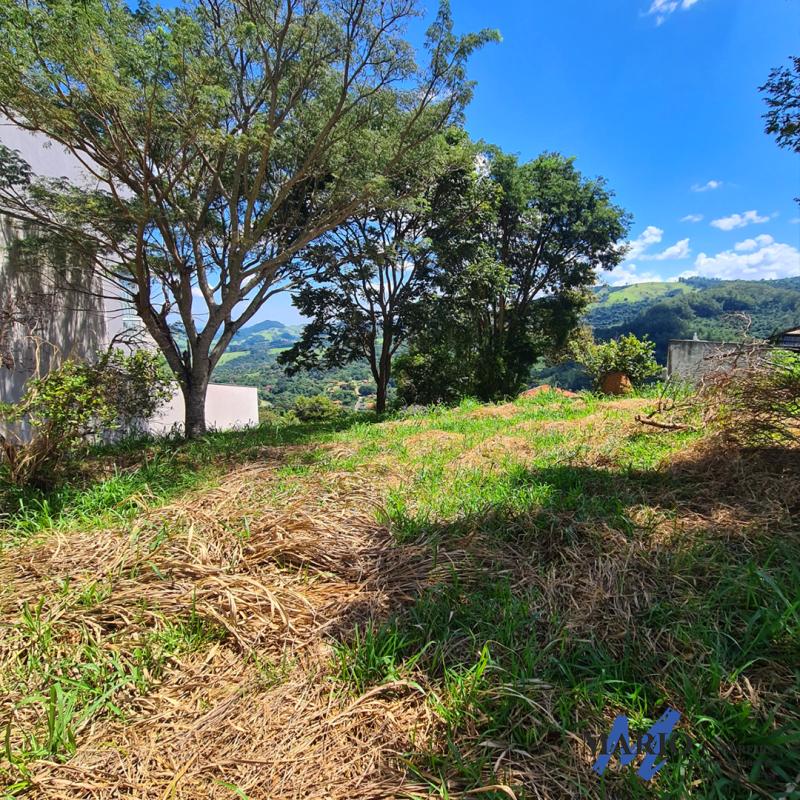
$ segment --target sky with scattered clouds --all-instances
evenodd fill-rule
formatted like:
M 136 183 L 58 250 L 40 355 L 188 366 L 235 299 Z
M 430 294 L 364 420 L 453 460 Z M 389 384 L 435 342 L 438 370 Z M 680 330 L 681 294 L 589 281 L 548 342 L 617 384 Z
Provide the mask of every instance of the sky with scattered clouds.
M 800 156 L 781 149 L 763 131 L 764 104 L 758 89 L 773 68 L 797 53 L 800 0 L 502 0 L 458 0 L 451 5 L 460 32 L 494 26 L 501 31 L 504 43 L 488 47 L 471 59 L 469 75 L 477 81 L 474 98 L 465 117 L 469 133 L 529 160 L 545 150 L 576 157 L 576 165 L 588 176 L 604 175 L 618 202 L 634 216 L 626 262 L 601 278 L 609 284 L 671 280 L 690 275 L 724 278 L 775 278 L 800 275 L 800 206 L 792 200 L 800 194 Z M 286 298 L 275 298 L 258 317 L 298 321 Z

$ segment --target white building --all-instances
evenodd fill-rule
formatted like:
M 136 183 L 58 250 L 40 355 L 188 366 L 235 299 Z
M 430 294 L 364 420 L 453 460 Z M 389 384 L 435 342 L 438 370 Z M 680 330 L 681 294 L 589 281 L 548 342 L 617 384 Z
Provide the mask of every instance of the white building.
M 155 346 L 129 304 L 107 288 L 100 275 L 71 252 L 55 253 L 48 260 L 25 249 L 25 226 L 15 221 L 0 217 L 0 402 L 18 401 L 30 376 L 45 374 L 50 366 L 66 358 L 90 359 L 99 350 L 105 349 L 113 342 L 122 340 L 129 346 Z M 62 148 L 21 130 L 7 122 L 0 121 L 0 142 L 20 152 L 36 174 L 54 177 L 81 178 L 80 167 Z M 210 384 L 206 402 L 206 419 L 209 427 L 222 430 L 258 424 L 257 388 Z M 148 425 L 153 433 L 162 433 L 182 425 L 184 412 L 183 396 L 177 386 L 173 398 Z M 55 260 L 60 261 L 58 271 L 52 267 Z

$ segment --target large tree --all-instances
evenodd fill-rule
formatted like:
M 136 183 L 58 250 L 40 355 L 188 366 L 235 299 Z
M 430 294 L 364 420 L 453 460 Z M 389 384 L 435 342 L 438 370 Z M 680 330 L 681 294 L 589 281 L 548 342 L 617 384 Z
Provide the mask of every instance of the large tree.
M 451 400 L 470 394 L 488 401 L 514 395 L 526 382 L 534 361 L 562 343 L 577 324 L 598 269 L 610 269 L 624 259 L 625 249 L 621 244 L 629 228 L 629 216 L 616 204 L 602 179 L 587 179 L 576 169 L 572 160 L 551 152 L 522 165 L 515 157 L 490 149 L 471 174 L 459 174 L 435 211 L 437 224 L 433 237 L 439 268 L 439 290 L 428 308 L 427 319 L 412 339 L 409 353 L 401 363 L 401 391 L 406 399 L 420 401 Z
M 0 180 L 0 212 L 35 222 L 48 233 L 71 241 L 93 256 L 115 293 L 126 293 L 178 379 L 185 398 L 187 437 L 205 432 L 204 400 L 211 373 L 233 337 L 271 295 L 287 287 L 291 262 L 297 253 L 365 205 L 379 200 L 397 170 L 415 150 L 457 116 L 471 92 L 463 70 L 468 55 L 494 33 L 455 37 L 446 1 L 425 39 L 430 65 L 420 70 L 403 35 L 403 25 L 415 12 L 415 0 L 200 0 L 172 11 L 144 4 L 132 11 L 120 0 L 0 0 L 0 111 L 19 127 L 46 135 L 78 159 L 88 179 L 83 187 L 35 178 L 5 151 L 8 179 Z
M 366 208 L 312 244 L 303 252 L 300 270 L 313 269 L 310 280 L 294 296 L 294 303 L 302 314 L 311 319 L 299 341 L 278 358 L 293 372 L 303 368 L 336 367 L 355 360 L 364 360 L 368 363 L 376 385 L 376 412 L 384 413 L 394 357 L 412 329 L 416 309 L 433 292 L 436 270 L 436 262 L 430 237 L 433 205 L 440 181 L 451 171 L 465 168 L 473 154 L 473 147 L 466 144 L 462 131 L 453 131 L 429 141 L 391 183 L 390 191 L 380 203 Z

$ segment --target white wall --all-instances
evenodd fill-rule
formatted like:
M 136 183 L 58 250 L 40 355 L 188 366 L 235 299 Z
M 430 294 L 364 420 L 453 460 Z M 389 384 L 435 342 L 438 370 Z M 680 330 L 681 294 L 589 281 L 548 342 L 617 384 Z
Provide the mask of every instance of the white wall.
M 116 335 L 134 328 L 142 333 L 136 337 L 136 346 L 156 349 L 156 345 L 133 310 L 93 268 L 76 262 L 73 278 L 78 288 L 72 289 L 59 279 L 59 271 L 45 263 L 23 265 L 13 256 L 15 242 L 24 237 L 24 226 L 0 218 L 0 302 L 12 296 L 29 297 L 35 293 L 50 298 L 49 312 L 36 332 L 49 344 L 37 365 L 29 338 L 22 335 L 23 331 L 13 329 L 12 344 L 17 368 L 10 370 L 0 366 L 0 401 L 15 402 L 22 395 L 26 381 L 36 373 L 42 374 L 61 357 L 91 358 L 97 350 L 105 349 Z M 64 177 L 77 184 L 92 185 L 92 179 L 77 160 L 62 147 L 43 136 L 27 133 L 0 116 L 0 142 L 19 151 L 39 176 Z M 221 430 L 258 424 L 258 401 L 256 388 L 214 384 L 209 387 L 206 405 L 207 425 Z M 148 426 L 153 433 L 169 432 L 176 423 L 183 427 L 184 405 L 181 393 L 177 388 L 173 399 Z
M 209 384 L 205 408 L 208 429 L 225 430 L 254 426 L 258 424 L 258 396 L 256 387 L 251 387 L 217 384 Z M 170 402 L 163 407 L 157 415 L 150 420 L 147 427 L 150 432 L 157 435 L 171 432 L 175 428 L 183 429 L 185 409 L 182 393 L 177 386 Z

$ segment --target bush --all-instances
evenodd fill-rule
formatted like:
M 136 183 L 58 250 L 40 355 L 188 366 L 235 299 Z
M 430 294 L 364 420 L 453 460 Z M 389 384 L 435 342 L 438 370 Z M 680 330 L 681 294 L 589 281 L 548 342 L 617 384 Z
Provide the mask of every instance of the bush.
M 614 372 L 621 372 L 630 379 L 634 386 L 638 386 L 659 374 L 661 368 L 655 359 L 655 343 L 646 338 L 640 339 L 633 334 L 629 334 L 601 343 L 594 342 L 592 335 L 585 330 L 572 341 L 569 350 L 571 357 L 585 368 L 592 378 L 596 387 L 600 386 L 606 376 Z
M 296 398 L 293 409 L 298 420 L 305 422 L 325 422 L 340 419 L 344 414 L 343 408 L 337 403 L 327 396 L 319 394 L 311 397 L 303 396 Z
M 698 398 L 705 414 L 705 424 L 737 444 L 746 446 L 755 445 L 800 444 L 800 354 L 779 350 L 759 350 L 746 360 L 746 365 L 732 369 L 721 369 L 705 377 L 698 391 Z
M 0 412 L 7 431 L 0 435 L 0 443 L 8 480 L 15 485 L 50 484 L 56 481 L 62 468 L 73 459 L 101 432 L 116 429 L 130 430 L 137 422 L 149 418 L 172 394 L 169 379 L 162 374 L 157 354 L 142 350 L 128 356 L 117 349 L 99 355 L 94 363 L 67 360 L 43 377 L 29 380 L 19 403 L 5 405 Z

